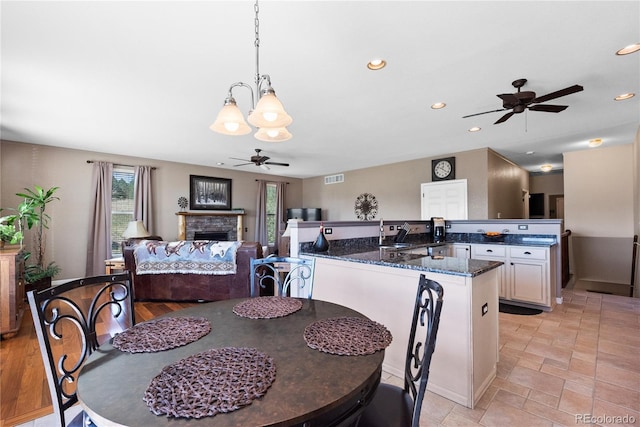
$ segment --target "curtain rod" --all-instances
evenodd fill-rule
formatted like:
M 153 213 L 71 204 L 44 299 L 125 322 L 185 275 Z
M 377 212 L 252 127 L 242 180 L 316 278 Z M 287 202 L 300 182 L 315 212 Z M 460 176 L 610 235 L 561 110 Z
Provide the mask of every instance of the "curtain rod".
M 134 167 L 136 166 L 134 165 L 118 164 L 114 163 L 114 166 Z M 87 160 L 86 163 L 95 163 L 95 161 L 91 160 Z M 156 170 L 158 168 L 154 166 L 151 167 L 152 170 Z
M 274 181 L 262 180 L 262 181 L 273 182 L 283 182 L 281 181 Z M 256 183 L 257 181 L 261 181 L 261 180 L 257 179 L 255 179 Z M 289 182 L 285 182 L 285 184 L 289 184 Z

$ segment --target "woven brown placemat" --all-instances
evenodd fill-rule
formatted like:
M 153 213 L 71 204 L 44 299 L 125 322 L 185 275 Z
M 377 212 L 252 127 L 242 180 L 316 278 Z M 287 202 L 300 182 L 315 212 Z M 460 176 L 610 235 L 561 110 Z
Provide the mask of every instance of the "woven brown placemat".
M 146 391 L 143 399 L 154 414 L 170 417 L 199 418 L 234 411 L 252 403 L 254 399 L 262 397 L 275 380 L 276 368 L 272 358 L 254 348 L 228 348 L 213 349 L 190 356 L 165 367 L 152 381 Z
M 211 325 L 207 318 L 201 317 L 170 317 L 166 318 L 156 319 L 138 324 L 116 335 L 113 340 L 113 347 L 123 351 L 132 353 L 151 352 L 156 352 L 170 349 L 188 344 L 197 340 L 208 334 L 211 330 Z
M 306 327 L 304 333 L 304 338 L 310 348 L 336 355 L 367 355 L 386 348 L 392 342 L 392 336 L 390 332 L 385 326 L 365 318 L 353 317 L 336 317 L 316 321 Z
M 294 298 L 277 296 L 268 296 L 264 297 L 251 298 L 237 304 L 233 307 L 233 311 L 237 316 L 246 317 L 254 319 L 265 319 L 283 317 L 302 309 L 302 301 Z

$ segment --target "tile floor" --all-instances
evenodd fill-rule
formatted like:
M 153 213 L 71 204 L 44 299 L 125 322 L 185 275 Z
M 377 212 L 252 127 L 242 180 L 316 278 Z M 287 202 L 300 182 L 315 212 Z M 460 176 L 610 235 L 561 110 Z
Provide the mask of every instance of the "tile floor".
M 640 426 L 640 299 L 588 292 L 579 290 L 563 290 L 564 304 L 555 306 L 554 311 L 534 316 L 523 316 L 500 313 L 500 359 L 497 376 L 475 409 L 471 410 L 432 393 L 428 392 L 423 403 L 420 426 L 497 426 L 614 426 L 627 425 Z M 49 426 L 45 417 L 19 426 L 24 427 Z M 383 373 L 383 381 L 402 385 L 400 378 Z

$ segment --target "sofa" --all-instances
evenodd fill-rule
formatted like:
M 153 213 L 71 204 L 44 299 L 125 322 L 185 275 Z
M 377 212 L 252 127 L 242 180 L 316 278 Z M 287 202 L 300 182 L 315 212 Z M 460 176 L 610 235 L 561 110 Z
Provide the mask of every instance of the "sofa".
M 256 242 L 242 242 L 236 253 L 236 273 L 223 275 L 174 273 L 156 274 L 137 274 L 134 252 L 137 245 L 125 246 L 123 252 L 125 269 L 130 270 L 135 291 L 134 296 L 135 300 L 156 301 L 212 301 L 246 297 L 250 297 L 250 258 L 263 258 L 262 247 Z

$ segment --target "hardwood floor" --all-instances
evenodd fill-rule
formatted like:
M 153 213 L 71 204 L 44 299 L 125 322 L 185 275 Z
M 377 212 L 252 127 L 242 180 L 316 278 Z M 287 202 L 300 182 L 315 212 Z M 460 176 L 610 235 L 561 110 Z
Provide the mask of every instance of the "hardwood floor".
M 44 369 L 30 311 L 26 311 L 20 329 L 17 335 L 11 338 L 0 341 L 0 426 L 13 426 L 21 424 L 32 419 L 38 418 L 53 412 L 47 381 L 44 375 Z M 194 305 L 194 303 L 168 303 L 135 302 L 136 321 L 141 322 L 149 320 L 166 313 Z

